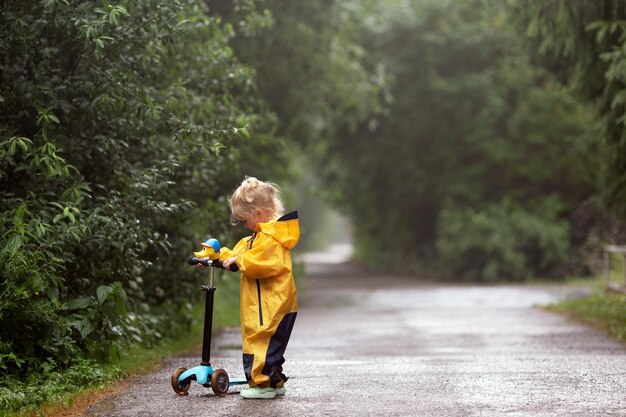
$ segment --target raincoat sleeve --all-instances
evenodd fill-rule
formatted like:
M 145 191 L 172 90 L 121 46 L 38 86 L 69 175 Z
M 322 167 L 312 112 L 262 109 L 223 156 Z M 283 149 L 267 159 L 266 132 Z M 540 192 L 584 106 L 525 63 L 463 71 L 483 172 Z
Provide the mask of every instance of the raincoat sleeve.
M 273 277 L 282 273 L 289 268 L 285 258 L 285 251 L 281 244 L 269 235 L 265 234 L 258 234 L 253 243 L 253 247 L 237 258 L 237 264 L 240 270 L 246 277 L 254 279 L 260 279 Z
M 250 237 L 242 239 L 237 243 L 233 249 L 228 248 L 226 247 L 222 247 L 219 254 L 219 260 L 224 261 L 234 256 L 240 256 L 245 250 L 246 244 Z

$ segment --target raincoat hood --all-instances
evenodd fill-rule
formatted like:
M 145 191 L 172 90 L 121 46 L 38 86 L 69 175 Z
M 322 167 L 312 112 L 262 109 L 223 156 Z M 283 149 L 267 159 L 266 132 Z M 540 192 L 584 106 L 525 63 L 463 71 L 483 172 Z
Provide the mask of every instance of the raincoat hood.
M 257 224 L 256 230 L 266 234 L 270 236 L 277 241 L 284 247 L 288 249 L 291 249 L 295 247 L 299 240 L 300 235 L 298 215 L 297 211 L 288 213 L 276 220 L 274 220 L 264 223 Z

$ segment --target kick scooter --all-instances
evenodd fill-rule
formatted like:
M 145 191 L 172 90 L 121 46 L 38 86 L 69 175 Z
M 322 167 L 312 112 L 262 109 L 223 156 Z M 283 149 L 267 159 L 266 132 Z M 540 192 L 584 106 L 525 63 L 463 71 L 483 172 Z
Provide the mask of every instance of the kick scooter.
M 215 288 L 214 283 L 214 268 L 225 269 L 222 262 L 218 259 L 220 248 L 219 242 L 215 239 L 209 239 L 201 245 L 206 249 L 200 252 L 194 252 L 195 256 L 188 258 L 188 264 L 193 265 L 203 265 L 209 268 L 210 274 L 210 285 L 200 287 L 206 293 L 205 300 L 205 310 L 202 353 L 202 360 L 200 365 L 190 369 L 180 367 L 175 370 L 171 377 L 171 384 L 174 391 L 180 395 L 188 395 L 188 390 L 193 380 L 205 387 L 210 387 L 217 396 L 224 397 L 230 386 L 248 384 L 245 379 L 230 380 L 227 372 L 223 369 L 213 369 L 210 362 L 210 356 L 213 309 Z M 230 270 L 234 272 L 238 270 L 237 265 L 231 265 Z

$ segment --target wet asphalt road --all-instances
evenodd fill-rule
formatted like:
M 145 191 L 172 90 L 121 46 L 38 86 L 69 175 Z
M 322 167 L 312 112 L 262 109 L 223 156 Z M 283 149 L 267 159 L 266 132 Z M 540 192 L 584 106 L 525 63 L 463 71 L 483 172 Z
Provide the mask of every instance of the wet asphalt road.
M 244 400 L 238 394 L 240 388 L 232 388 L 224 398 L 215 397 L 211 390 L 193 384 L 187 397 L 177 396 L 170 387 L 170 373 L 179 366 L 192 367 L 199 363 L 199 355 L 169 359 L 160 371 L 144 376 L 125 392 L 90 407 L 84 415 L 93 416 L 277 416 L 626 416 L 626 347 L 610 340 L 601 332 L 570 322 L 565 318 L 534 307 L 570 295 L 557 287 L 501 286 L 463 286 L 424 284 L 408 278 L 370 274 L 345 265 L 324 271 L 319 268 L 300 284 L 300 311 L 286 356 L 285 373 L 291 377 L 287 384 L 287 394 L 274 400 Z M 242 377 L 239 329 L 234 329 L 214 338 L 212 364 L 227 370 L 231 378 Z

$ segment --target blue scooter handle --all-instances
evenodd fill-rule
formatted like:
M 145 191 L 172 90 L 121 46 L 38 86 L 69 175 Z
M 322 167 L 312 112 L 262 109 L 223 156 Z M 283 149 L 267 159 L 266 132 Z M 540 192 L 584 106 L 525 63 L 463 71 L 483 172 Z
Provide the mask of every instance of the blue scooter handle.
M 229 270 L 225 268 L 221 260 L 216 260 L 204 259 L 191 256 L 187 260 L 190 265 L 195 265 L 199 264 L 203 265 L 207 267 L 214 267 L 227 270 L 233 272 L 237 272 L 239 269 L 236 264 L 232 264 Z

